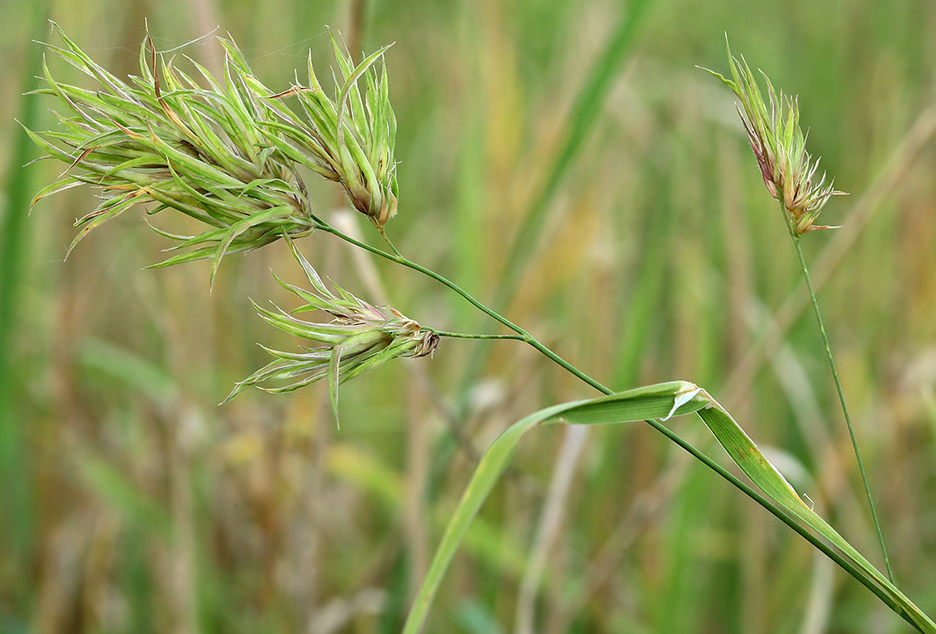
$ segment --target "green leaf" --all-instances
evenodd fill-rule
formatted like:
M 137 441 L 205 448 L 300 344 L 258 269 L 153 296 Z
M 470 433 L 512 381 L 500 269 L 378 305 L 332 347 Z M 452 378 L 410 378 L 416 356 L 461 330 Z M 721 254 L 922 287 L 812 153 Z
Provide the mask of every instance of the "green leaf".
M 438 587 L 468 527 L 513 457 L 524 435 L 531 429 L 544 422 L 568 422 L 576 424 L 620 423 L 668 416 L 673 407 L 676 394 L 695 387 L 688 383 L 679 381 L 646 387 L 592 400 L 567 403 L 550 407 L 531 414 L 511 426 L 497 438 L 485 452 L 448 525 L 412 606 L 404 628 L 404 634 L 415 634 L 420 631 Z M 687 413 L 706 406 L 706 402 L 700 399 L 682 406 L 679 413 Z M 602 416 L 602 411 L 607 411 L 607 416 Z
M 928 634 L 936 633 L 936 624 L 823 519 L 809 507 L 763 455 L 752 441 L 726 410 L 712 400 L 713 407 L 701 410 L 698 414 L 741 470 L 771 499 L 831 543 L 862 573 L 861 582 L 874 591 L 872 584 L 882 590 L 885 596 L 875 592 L 893 611 L 916 627 L 918 631 Z
M 499 436 L 484 453 L 448 525 L 414 601 L 404 627 L 404 634 L 417 634 L 421 630 L 436 592 L 471 522 L 507 467 L 524 435 L 539 424 L 562 422 L 573 424 L 616 424 L 668 417 L 696 412 L 739 467 L 768 497 L 797 519 L 833 544 L 845 556 L 845 564 L 836 559 L 839 564 L 873 591 L 895 612 L 924 634 L 936 634 L 936 625 L 918 608 L 800 499 L 795 491 L 726 411 L 703 390 L 691 383 L 677 381 L 640 388 L 591 400 L 567 403 L 540 410 L 515 423 Z

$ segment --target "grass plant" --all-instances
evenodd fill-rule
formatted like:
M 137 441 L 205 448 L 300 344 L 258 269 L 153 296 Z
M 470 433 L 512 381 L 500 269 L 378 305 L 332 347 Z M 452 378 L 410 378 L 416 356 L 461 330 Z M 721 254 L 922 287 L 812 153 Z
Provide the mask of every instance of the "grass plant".
M 413 139 L 397 141 L 384 46 L 357 61 L 336 38 L 327 37 L 336 65 L 331 97 L 314 70 L 312 52 L 302 81 L 269 88 L 252 70 L 249 50 L 222 39 L 224 59 L 217 77 L 209 66 L 163 54 L 147 32 L 139 55 L 139 75 L 124 82 L 55 27 L 63 45 L 43 46 L 97 84 L 92 90 L 64 80 L 55 65 L 43 65 L 44 88 L 63 111 L 46 131 L 22 118 L 29 135 L 64 171 L 32 201 L 44 206 L 89 187 L 101 195 L 97 208 L 77 221 L 69 268 L 83 249 L 107 237 L 98 228 L 140 205 L 157 221 L 194 230 L 155 229 L 176 246 L 159 264 L 169 295 L 173 270 L 194 270 L 204 258 L 213 303 L 232 297 L 244 313 L 247 291 L 255 283 L 247 262 L 272 261 L 279 288 L 248 291 L 252 295 L 286 292 L 295 309 L 253 305 L 276 333 L 256 336 L 301 341 L 293 352 L 278 343 L 262 346 L 275 360 L 236 383 L 222 409 L 191 404 L 194 392 L 179 372 L 197 374 L 176 343 L 174 372 L 112 344 L 83 345 L 81 390 L 100 391 L 98 381 L 126 383 L 128 392 L 147 396 L 114 402 L 109 420 L 121 420 L 115 446 L 79 443 L 78 473 L 100 515 L 93 532 L 77 521 L 70 538 L 124 568 L 107 568 L 80 581 L 109 597 L 108 583 L 134 588 L 124 596 L 132 616 L 101 616 L 95 631 L 537 631 L 537 620 L 557 631 L 646 631 L 665 623 L 730 623 L 724 631 L 793 631 L 789 607 L 806 599 L 782 580 L 798 576 L 796 541 L 778 541 L 771 548 L 783 563 L 754 600 L 770 605 L 752 616 L 716 614 L 712 597 L 746 592 L 726 584 L 710 588 L 701 580 L 733 577 L 750 560 L 768 562 L 771 549 L 751 549 L 717 575 L 694 555 L 686 523 L 673 532 L 681 553 L 663 557 L 673 566 L 690 556 L 701 581 L 688 586 L 667 582 L 671 596 L 653 579 L 675 577 L 639 561 L 647 543 L 620 555 L 647 583 L 636 609 L 609 608 L 595 591 L 615 573 L 580 579 L 587 567 L 577 544 L 606 543 L 613 550 L 617 510 L 650 491 L 669 491 L 649 514 L 651 525 L 686 486 L 677 462 L 665 465 L 652 456 L 670 455 L 623 423 L 642 421 L 729 483 L 879 598 L 880 604 L 923 633 L 936 633 L 923 592 L 922 610 L 896 584 L 799 236 L 823 228 L 814 223 L 828 199 L 837 193 L 805 150 L 797 103 L 775 91 L 768 80 L 768 104 L 747 66 L 729 55 L 733 78 L 720 77 L 742 101 L 741 118 L 769 193 L 779 200 L 818 322 L 888 572 L 881 574 L 842 534 L 859 535 L 848 521 L 847 493 L 826 504 L 812 486 L 790 476 L 775 450 L 761 450 L 751 437 L 777 439 L 762 424 L 742 426 L 696 381 L 658 382 L 657 376 L 697 374 L 707 380 L 725 370 L 716 345 L 702 339 L 690 345 L 698 365 L 669 365 L 682 356 L 694 330 L 707 336 L 738 336 L 723 329 L 709 292 L 676 296 L 665 289 L 681 265 L 668 255 L 693 217 L 647 216 L 630 238 L 636 265 L 643 272 L 621 285 L 620 260 L 606 270 L 605 286 L 575 283 L 568 273 L 574 240 L 542 262 L 534 249 L 599 117 L 599 105 L 614 103 L 612 84 L 647 18 L 650 2 L 636 3 L 621 19 L 573 103 L 554 153 L 544 158 L 544 178 L 519 208 L 517 231 L 489 306 L 441 272 L 447 264 L 433 249 L 443 244 L 445 231 L 416 216 L 421 204 L 399 204 L 397 153 L 403 183 Z M 445 421 L 467 445 L 472 421 L 501 421 L 481 432 L 493 439 L 473 464 L 474 446 L 459 454 L 432 451 L 424 435 L 401 468 L 394 451 L 401 418 L 382 413 L 405 392 L 411 424 Z M 416 275 L 387 270 L 389 294 L 403 312 L 343 289 L 318 271 L 346 277 L 334 246 L 350 247 Z M 599 503 L 561 495 L 551 502 L 550 535 L 528 559 L 515 545 L 528 542 L 536 512 L 515 503 L 533 473 L 567 480 L 555 490 L 590 491 Z M 479 334 L 434 327 L 446 321 L 445 302 L 418 303 L 423 277 L 492 320 Z M 581 440 L 563 475 L 529 456 L 549 455 L 549 432 L 557 424 L 592 430 L 599 442 Z M 570 285 L 571 297 L 622 289 L 602 311 L 595 302 L 561 300 L 553 322 L 534 313 L 508 319 L 546 289 Z M 482 404 L 479 376 L 520 363 L 532 369 L 534 387 Z M 238 368 L 260 356 L 232 341 L 254 342 L 253 325 L 228 316 L 218 332 L 218 355 L 240 355 Z M 361 213 L 377 231 L 364 238 L 331 211 L 318 195 L 335 182 L 349 208 Z M 576 203 L 577 223 L 598 217 L 598 245 L 612 215 L 602 208 L 606 184 Z M 446 585 L 476 584 L 456 555 L 462 551 L 496 581 L 466 599 Z M 475 139 L 461 166 L 471 183 L 485 182 L 485 139 Z M 669 425 L 698 417 L 730 459 L 727 468 L 692 429 L 683 435 Z M 693 522 L 725 528 L 739 514 L 687 506 Z M 783 399 L 760 385 L 758 397 L 738 405 L 744 422 L 754 409 L 776 407 Z M 533 335 L 565 321 L 588 323 L 576 339 Z M 215 450 L 204 422 L 229 415 L 230 436 Z M 400 357 L 434 358 L 432 373 L 398 373 Z M 842 607 L 810 606 L 810 623 L 832 612 L 845 632 L 850 614 Z M 275 246 L 244 260 L 224 257 L 281 242 L 288 249 L 291 265 L 277 261 Z M 691 594 L 694 605 L 679 614 L 650 616 L 659 601 L 679 603 Z M 366 535 L 377 548 L 323 549 L 322 544 Z M 250 385 L 290 397 L 258 401 L 235 396 Z M 42 631 L 60 631 L 65 611 L 44 610 Z M 635 481 L 624 497 L 609 482 L 621 481 L 622 463 L 636 462 L 626 479 Z M 406 507 L 432 520 L 409 517 L 398 530 L 383 530 Z M 331 479 L 365 495 L 365 504 L 346 501 Z M 404 551 L 421 547 L 433 555 L 426 571 Z M 235 563 L 248 560 L 255 577 L 227 578 Z M 327 404 L 299 388 L 327 382 Z M 484 229 L 472 228 L 454 254 L 478 243 Z M 588 365 L 615 377 L 611 388 L 580 368 Z M 150 550 L 172 573 L 148 575 Z M 156 295 L 144 287 L 134 290 L 155 315 Z M 456 384 L 453 408 L 433 382 Z M 634 182 L 622 183 L 629 201 L 647 196 Z M 426 542 L 432 527 L 446 525 L 433 551 Z M 842 584 L 861 615 L 874 611 Z M 694 481 L 692 488 L 706 490 L 713 501 L 719 485 Z M 342 436 L 330 437 L 341 399 Z M 242 615 L 235 607 L 245 595 L 258 602 Z M 403 254 L 424 246 L 426 266 Z M 244 422 L 256 417 L 284 423 L 261 428 Z M 678 208 L 685 193 L 677 190 L 663 204 Z M 484 283 L 490 272 L 472 271 L 472 286 Z M 563 371 L 543 373 L 532 355 Z M 459 481 L 469 480 L 459 500 L 451 497 Z M 93 410 L 73 424 L 97 424 Z M 68 580 L 67 561 L 50 559 Z M 146 624 L 158 601 L 167 608 Z M 791 454 L 802 440 L 788 432 Z M 67 596 L 66 590 L 43 591 L 43 597 Z M 603 394 L 581 399 L 582 388 Z M 575 597 L 575 615 L 562 597 Z
M 745 61 L 732 57 L 729 46 L 728 53 L 731 66 L 732 80 L 708 70 L 732 90 L 742 102 L 739 112 L 767 190 L 780 203 L 781 211 L 801 269 L 817 322 L 869 506 L 890 582 L 894 580 L 880 523 L 847 406 L 816 296 L 800 243 L 800 236 L 808 232 L 839 227 L 819 226 L 814 224 L 822 208 L 831 196 L 845 194 L 834 189 L 832 182 L 825 186 L 825 173 L 816 184 L 814 179 L 820 160 L 813 160 L 804 147 L 806 139 L 799 125 L 799 113 L 797 100 L 776 91 L 766 76 L 769 102 L 765 104 L 756 79 Z

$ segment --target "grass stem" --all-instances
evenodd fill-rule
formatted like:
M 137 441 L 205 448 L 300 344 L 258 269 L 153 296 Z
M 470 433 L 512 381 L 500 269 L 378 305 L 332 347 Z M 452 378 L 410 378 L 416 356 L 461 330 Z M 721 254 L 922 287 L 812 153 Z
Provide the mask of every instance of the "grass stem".
M 605 394 L 612 394 L 611 390 L 580 370 L 547 347 L 525 330 L 479 301 L 458 285 L 432 270 L 410 260 L 399 254 L 386 235 L 384 237 L 396 253 L 390 253 L 355 239 L 323 221 L 318 219 L 319 224 L 318 228 L 362 249 L 421 273 L 441 283 L 461 296 L 478 309 L 517 334 L 521 340 L 528 344 L 584 382 Z
M 882 600 L 890 609 L 901 616 L 919 631 L 923 631 L 913 619 L 893 601 L 891 597 L 867 575 L 862 573 L 836 550 L 791 517 L 779 506 L 733 474 L 657 420 L 647 419 L 647 423 L 761 506 L 809 542 Z M 528 332 L 476 299 L 458 285 L 439 274 L 402 256 L 393 246 L 388 237 L 384 237 L 395 253 L 388 252 L 355 239 L 316 217 L 318 228 L 362 249 L 428 276 L 454 291 L 484 313 L 516 333 L 516 335 L 496 336 L 492 338 L 511 338 L 522 341 L 533 347 L 561 367 L 605 395 L 612 395 L 613 391 L 571 364 L 540 342 Z M 818 316 L 818 307 L 798 241 L 791 224 L 789 225 L 813 301 Z M 858 460 L 867 495 L 871 501 L 870 491 L 859 455 Z M 871 506 L 882 548 L 884 544 L 882 535 L 872 501 Z M 820 318 L 820 328 L 831 360 L 830 347 Z M 465 335 L 458 333 L 446 333 L 443 335 L 477 339 L 477 335 Z M 858 456 L 858 451 L 851 425 L 846 413 L 853 445 Z M 889 578 L 893 584 L 893 576 L 885 550 L 885 559 Z M 833 369 L 840 396 L 842 392 L 833 364 Z
M 648 419 L 644 421 L 768 511 L 808 541 L 876 595 L 890 608 L 912 623 L 883 590 L 858 570 L 837 551 L 785 513 L 781 508 L 671 430 L 660 421 Z M 477 308 L 517 334 L 515 335 L 481 336 L 485 338 L 508 338 L 524 341 L 581 380 L 605 395 L 612 395 L 613 391 L 563 359 L 526 331 L 476 299 L 456 284 L 439 274 L 400 255 L 386 236 L 384 237 L 396 253 L 390 253 L 357 240 L 317 218 L 318 228 L 362 249 L 428 276 L 456 292 Z M 480 336 L 436 331 L 439 335 L 466 338 L 476 338 Z
M 857 463 L 858 468 L 870 509 L 889 579 L 893 584 L 894 578 L 886 547 L 880 522 L 876 510 L 872 494 L 850 417 L 828 337 L 825 329 L 817 299 L 802 250 L 799 235 L 795 230 L 792 219 L 786 209 L 782 207 L 782 212 L 800 265 L 826 352 L 827 359 L 833 378 Z
M 466 339 L 501 340 L 513 340 L 526 341 L 521 335 L 493 334 L 461 333 L 445 331 L 434 329 L 430 330 L 441 337 Z

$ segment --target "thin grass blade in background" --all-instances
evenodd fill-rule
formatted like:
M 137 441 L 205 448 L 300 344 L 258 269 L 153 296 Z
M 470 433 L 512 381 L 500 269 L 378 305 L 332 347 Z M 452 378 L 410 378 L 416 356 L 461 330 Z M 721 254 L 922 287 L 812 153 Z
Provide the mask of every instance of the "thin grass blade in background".
M 32 186 L 31 170 L 25 167 L 35 155 L 35 149 L 25 132 L 15 129 L 13 147 L 8 160 L 9 170 L 5 176 L 5 208 L 0 209 L 0 482 L 4 483 L 3 502 L 0 506 L 0 549 L 17 564 L 23 563 L 22 559 L 33 545 L 32 468 L 25 459 L 24 440 L 28 429 L 24 422 L 26 413 L 14 399 L 15 385 L 22 375 L 17 371 L 16 351 L 25 337 L 16 334 L 20 324 L 24 280 L 28 278 L 23 263 L 27 260 L 30 230 L 27 219 Z M 22 93 L 32 88 L 35 76 L 41 72 L 41 55 L 37 47 L 28 44 L 20 85 Z M 28 31 L 38 36 L 46 22 L 46 2 L 38 0 L 30 4 Z M 36 125 L 41 110 L 34 100 L 21 100 L 18 116 L 27 125 Z M 24 585 L 15 594 L 28 590 Z
M 525 213 L 511 249 L 494 299 L 491 305 L 497 311 L 504 310 L 512 299 L 525 267 L 529 262 L 544 227 L 549 208 L 583 144 L 596 123 L 601 119 L 597 115 L 630 52 L 634 40 L 645 15 L 654 0 L 638 0 L 625 5 L 621 18 L 602 54 L 592 67 L 589 75 L 577 98 L 566 123 L 562 146 L 556 151 L 548 173 Z M 490 346 L 480 342 L 474 348 L 462 378 L 462 394 L 466 393 L 468 387 L 476 381 L 490 351 Z
M 601 120 L 598 113 L 629 55 L 633 43 L 643 19 L 653 0 L 639 0 L 627 3 L 622 9 L 623 14 L 602 55 L 596 62 L 569 115 L 562 145 L 557 151 L 543 184 L 532 200 L 523 220 L 520 230 L 509 253 L 508 260 L 493 306 L 496 311 L 505 308 L 515 290 L 524 266 L 528 262 L 545 225 L 547 212 L 580 149 L 597 122 Z

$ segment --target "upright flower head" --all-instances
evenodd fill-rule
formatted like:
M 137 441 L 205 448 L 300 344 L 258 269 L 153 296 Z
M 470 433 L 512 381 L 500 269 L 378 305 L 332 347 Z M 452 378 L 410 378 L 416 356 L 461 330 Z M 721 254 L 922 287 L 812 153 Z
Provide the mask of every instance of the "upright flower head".
M 806 137 L 799 126 L 798 99 L 775 91 L 768 77 L 762 72 L 768 91 L 768 104 L 764 102 L 758 83 L 743 57 L 739 60 L 731 55 L 729 46 L 728 51 L 732 80 L 708 69 L 704 69 L 724 82 L 740 99 L 741 105 L 738 110 L 769 194 L 781 202 L 790 215 L 794 231 L 798 234 L 816 230 L 838 228 L 827 226 L 817 226 L 813 224 L 827 200 L 832 196 L 845 193 L 834 189 L 833 182 L 825 185 L 825 173 L 814 183 L 819 161 L 813 161 L 805 149 Z
M 337 287 L 337 296 L 329 291 L 316 271 L 289 240 L 289 246 L 312 286 L 312 291 L 276 280 L 307 303 L 288 313 L 280 309 L 270 310 L 254 305 L 263 319 L 281 330 L 322 345 L 299 352 L 283 352 L 263 347 L 277 359 L 237 384 L 225 401 L 232 398 L 245 387 L 254 386 L 272 393 L 289 392 L 308 385 L 327 376 L 331 401 L 337 421 L 338 384 L 369 371 L 386 362 L 399 357 L 420 357 L 433 353 L 441 337 L 390 307 L 378 308 Z M 333 318 L 327 322 L 313 322 L 300 319 L 295 314 L 319 310 Z

